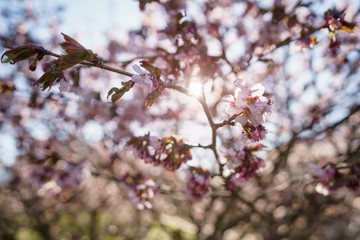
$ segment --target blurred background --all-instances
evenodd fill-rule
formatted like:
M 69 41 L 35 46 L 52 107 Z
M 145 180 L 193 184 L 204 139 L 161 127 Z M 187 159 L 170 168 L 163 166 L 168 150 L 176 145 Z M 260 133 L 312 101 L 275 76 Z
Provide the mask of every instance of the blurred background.
M 188 0 L 150 1 L 119 0 L 91 1 L 0 0 L 0 51 L 2 55 L 10 47 L 32 43 L 61 54 L 62 32 L 74 38 L 85 47 L 94 51 L 110 65 L 133 73 L 132 65 L 146 59 L 162 70 L 164 78 L 187 88 L 195 94 L 204 89 L 209 107 L 216 123 L 228 118 L 222 96 L 234 93 L 234 80 L 241 79 L 248 86 L 261 82 L 266 87 L 266 95 L 274 100 L 272 114 L 264 125 L 267 129 L 266 150 L 257 154 L 265 160 L 266 166 L 260 174 L 246 184 L 238 186 L 235 195 L 224 186 L 224 179 L 216 176 L 218 167 L 212 152 L 208 149 L 191 148 L 193 159 L 186 164 L 207 169 L 213 174 L 210 193 L 201 202 L 192 202 L 186 199 L 187 178 L 182 171 L 170 172 L 137 159 L 124 145 L 131 136 L 181 136 L 188 144 L 210 144 L 211 130 L 200 104 L 176 91 L 166 90 L 151 108 L 144 108 L 144 93 L 142 87 L 135 87 L 113 106 L 106 97 L 111 87 L 119 87 L 128 77 L 96 69 L 76 66 L 65 73 L 72 89 L 68 92 L 59 91 L 59 84 L 44 92 L 32 84 L 43 74 L 43 64 L 53 59 L 47 56 L 33 73 L 28 70 L 30 62 L 25 61 L 14 65 L 0 63 L 0 239 L 110 239 L 313 239 L 360 239 L 360 199 L 359 195 L 360 125 L 359 27 L 352 32 L 336 31 L 336 44 L 332 46 L 328 28 L 324 27 L 324 13 L 329 9 L 344 11 L 346 22 L 359 22 L 360 2 L 355 0 L 343 1 L 294 1 L 290 0 L 236 1 L 228 0 L 216 1 Z M 239 148 L 242 131 L 241 127 L 225 127 L 218 130 L 218 149 L 222 158 L 228 149 Z M 158 187 L 157 194 L 148 202 L 153 207 L 142 210 L 148 203 L 139 202 L 133 186 L 149 183 L 152 178 Z M 185 30 L 177 28 L 176 12 L 181 12 L 186 20 L 196 25 L 195 37 L 188 42 Z M 323 178 L 327 166 L 335 166 L 339 176 L 332 185 Z M 310 36 L 317 38 L 319 43 L 311 49 L 305 40 Z

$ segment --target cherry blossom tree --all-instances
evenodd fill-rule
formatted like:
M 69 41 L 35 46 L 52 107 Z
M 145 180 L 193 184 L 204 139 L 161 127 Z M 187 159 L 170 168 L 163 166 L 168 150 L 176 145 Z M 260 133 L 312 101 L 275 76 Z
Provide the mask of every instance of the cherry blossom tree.
M 360 234 L 360 140 L 359 28 L 355 25 L 359 20 L 360 5 L 352 0 L 334 4 L 330 1 L 233 1 L 139 0 L 139 9 L 142 13 L 142 27 L 123 36 L 109 38 L 107 45 L 97 50 L 87 48 L 81 38 L 57 31 L 57 25 L 48 26 L 51 37 L 48 43 L 37 41 L 29 27 L 47 18 L 27 5 L 14 11 L 8 8 L 2 17 L 9 30 L 1 33 L 2 67 L 9 70 L 0 75 L 1 132 L 15 140 L 17 157 L 14 163 L 1 162 L 0 169 L 3 181 L 0 194 L 1 212 L 0 236 L 6 239 L 353 239 Z

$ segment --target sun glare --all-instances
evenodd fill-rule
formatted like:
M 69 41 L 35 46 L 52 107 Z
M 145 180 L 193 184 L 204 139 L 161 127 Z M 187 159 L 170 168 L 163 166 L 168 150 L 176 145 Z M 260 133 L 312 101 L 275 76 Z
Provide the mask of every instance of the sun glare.
M 202 96 L 203 92 L 203 85 L 199 79 L 198 73 L 200 72 L 200 67 L 197 65 L 193 67 L 190 80 L 191 79 L 190 83 L 188 87 L 189 90 L 192 95 L 198 98 Z
M 197 82 L 191 82 L 189 86 L 189 90 L 192 95 L 196 97 L 201 97 L 202 95 L 203 89 L 203 85 L 201 83 Z

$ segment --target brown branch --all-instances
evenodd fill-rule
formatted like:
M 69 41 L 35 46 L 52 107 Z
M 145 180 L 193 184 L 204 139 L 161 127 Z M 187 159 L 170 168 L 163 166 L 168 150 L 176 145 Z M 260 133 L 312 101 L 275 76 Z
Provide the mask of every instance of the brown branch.
M 87 66 L 94 67 L 106 70 L 113 72 L 130 77 L 131 77 L 135 74 L 133 74 L 129 72 L 112 67 L 109 66 L 102 63 L 93 63 L 87 62 L 83 62 L 80 64 Z
M 224 122 L 218 123 L 215 124 L 216 128 L 219 128 L 226 125 L 231 125 L 235 122 L 231 122 L 239 115 L 234 115 L 232 116 L 227 120 L 222 121 Z
M 165 83 L 165 88 L 172 89 L 194 98 L 200 103 L 204 111 L 210 126 L 212 130 L 212 139 L 211 144 L 205 146 L 199 145 L 191 147 L 207 148 L 211 149 L 213 152 L 218 163 L 219 159 L 218 153 L 216 147 L 216 140 L 217 134 L 216 132 L 219 127 L 232 123 L 230 122 L 237 116 L 233 116 L 229 119 L 221 123 L 215 124 L 211 113 L 209 108 L 206 102 L 206 98 L 204 92 L 203 92 L 201 97 L 194 96 L 189 90 L 183 87 L 170 82 Z M 78 64 L 84 65 L 90 67 L 94 67 L 102 69 L 113 72 L 130 77 L 131 77 L 135 74 L 116 68 L 107 65 L 102 62 L 87 62 L 85 61 Z M 50 55 L 59 58 L 63 57 L 50 51 L 47 51 L 47 55 Z M 223 165 L 219 163 L 220 167 L 220 171 L 222 174 Z

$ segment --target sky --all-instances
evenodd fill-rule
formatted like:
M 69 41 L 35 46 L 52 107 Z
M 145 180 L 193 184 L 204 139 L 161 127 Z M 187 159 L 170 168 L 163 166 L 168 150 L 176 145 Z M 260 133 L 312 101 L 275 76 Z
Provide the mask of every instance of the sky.
M 84 37 L 87 45 L 90 48 L 106 42 L 107 33 L 112 29 L 117 29 L 120 31 L 125 31 L 138 28 L 141 22 L 140 17 L 140 12 L 138 2 L 134 0 L 75 0 L 51 0 L 46 3 L 51 8 L 55 8 L 62 5 L 64 9 L 61 20 L 60 31 L 72 36 L 79 35 L 80 38 Z

